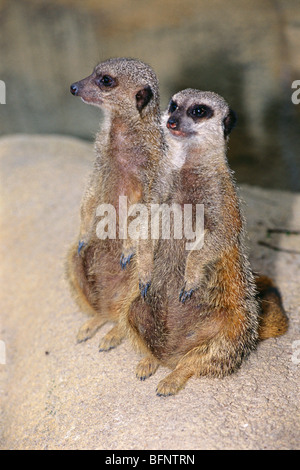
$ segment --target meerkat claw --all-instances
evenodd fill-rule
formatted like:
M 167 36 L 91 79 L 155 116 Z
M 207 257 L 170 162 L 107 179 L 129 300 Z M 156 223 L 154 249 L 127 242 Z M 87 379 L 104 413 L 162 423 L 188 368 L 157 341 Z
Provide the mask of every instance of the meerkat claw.
M 141 295 L 144 299 L 146 298 L 148 290 L 149 290 L 151 283 L 151 281 L 148 281 L 145 285 L 144 283 L 140 281 L 139 283 L 139 287 Z
M 129 264 L 131 260 L 134 255 L 134 253 L 133 253 L 126 257 L 123 253 L 121 256 L 120 261 L 120 265 L 122 269 L 122 270 L 126 269 L 127 265 Z
M 80 240 L 79 240 L 77 252 L 78 252 L 79 255 L 80 253 L 80 252 L 85 245 L 86 245 L 84 241 Z
M 183 287 L 180 292 L 179 299 L 180 302 L 185 303 L 186 300 L 190 299 L 194 292 L 194 289 L 190 289 L 189 291 L 185 291 L 185 290 Z

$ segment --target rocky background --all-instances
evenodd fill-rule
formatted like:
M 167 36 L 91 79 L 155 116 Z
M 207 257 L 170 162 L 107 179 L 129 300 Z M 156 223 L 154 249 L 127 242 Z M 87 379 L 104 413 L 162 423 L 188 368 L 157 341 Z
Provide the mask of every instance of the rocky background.
M 230 144 L 230 163 L 239 182 L 271 188 L 299 191 L 300 187 L 300 107 L 291 102 L 292 82 L 300 78 L 300 0 L 271 0 L 262 2 L 257 0 L 184 0 L 151 0 L 144 2 L 137 0 L 113 0 L 109 2 L 93 0 L 0 0 L 0 79 L 6 83 L 6 105 L 0 105 L 0 135 L 17 133 L 38 134 L 61 134 L 92 140 L 101 120 L 101 111 L 84 104 L 69 93 L 69 84 L 88 75 L 97 62 L 113 56 L 129 56 L 139 58 L 151 64 L 159 76 L 161 86 L 162 108 L 166 106 L 172 93 L 186 87 L 214 90 L 224 96 L 239 116 L 239 125 L 232 136 Z

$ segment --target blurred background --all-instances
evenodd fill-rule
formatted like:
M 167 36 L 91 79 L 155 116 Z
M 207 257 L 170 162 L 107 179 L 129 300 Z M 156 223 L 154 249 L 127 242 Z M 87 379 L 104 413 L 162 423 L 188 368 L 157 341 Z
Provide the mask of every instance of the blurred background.
M 0 136 L 17 133 L 66 135 L 92 141 L 101 121 L 101 111 L 85 104 L 71 95 L 69 91 L 70 84 L 89 75 L 96 64 L 110 57 L 124 56 L 138 58 L 150 64 L 156 72 L 160 80 L 162 109 L 164 109 L 173 93 L 187 87 L 214 91 L 224 96 L 240 119 L 230 141 L 229 161 L 238 182 L 270 188 L 300 191 L 300 106 L 292 103 L 292 82 L 300 79 L 300 0 L 183 0 L 110 0 L 0 0 L 0 79 L 6 83 L 6 104 L 0 104 Z

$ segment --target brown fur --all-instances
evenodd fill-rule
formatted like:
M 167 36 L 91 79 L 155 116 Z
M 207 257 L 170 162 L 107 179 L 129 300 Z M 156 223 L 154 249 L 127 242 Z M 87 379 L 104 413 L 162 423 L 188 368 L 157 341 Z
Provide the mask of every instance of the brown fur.
M 153 249 L 151 242 L 139 244 L 137 264 L 142 285 L 151 280 L 151 286 L 144 301 L 141 297 L 129 296 L 122 318 L 123 323 L 133 341 L 146 355 L 137 367 L 137 376 L 143 379 L 155 372 L 160 363 L 174 370 L 157 386 L 157 394 L 165 396 L 177 393 L 192 375 L 220 377 L 234 372 L 262 338 L 283 333 L 287 327 L 287 320 L 282 306 L 268 284 L 267 278 L 257 279 L 258 295 L 244 242 L 244 223 L 234 182 L 226 160 L 226 138 L 232 124 L 232 113 L 223 99 L 214 93 L 185 90 L 173 98 L 178 104 L 177 110 L 168 114 L 166 118 L 177 116 L 176 131 L 168 135 L 169 152 L 166 160 L 161 162 L 160 175 L 151 190 L 151 201 L 156 203 L 163 202 L 183 204 L 203 202 L 205 210 L 205 231 L 204 246 L 199 250 L 189 252 L 185 250 L 185 239 L 158 240 Z M 209 117 L 193 121 L 185 112 L 194 103 L 203 103 L 214 110 Z M 180 302 L 180 292 L 188 295 L 184 303 Z M 152 258 L 152 264 L 143 262 Z M 260 296 L 263 313 L 259 307 Z M 271 308 L 271 300 L 275 308 Z
M 80 342 L 91 337 L 105 322 L 110 321 L 117 324 L 100 343 L 100 350 L 107 350 L 121 342 L 123 334 L 118 325 L 119 317 L 124 302 L 130 292 L 135 290 L 138 281 L 134 280 L 134 259 L 127 263 L 126 269 L 120 270 L 120 259 L 123 254 L 125 258 L 134 254 L 135 246 L 129 241 L 118 238 L 118 218 L 119 196 L 128 196 L 128 205 L 147 200 L 147 188 L 155 177 L 157 164 L 162 153 L 163 138 L 160 123 L 159 96 L 157 79 L 152 69 L 141 61 L 122 58 L 108 60 L 98 65 L 90 76 L 71 86 L 71 93 L 81 97 L 84 102 L 100 107 L 104 112 L 104 122 L 95 142 L 96 158 L 93 171 L 82 200 L 80 234 L 68 252 L 66 269 L 71 289 L 80 309 L 93 317 L 80 328 L 77 338 Z M 97 219 L 96 208 L 102 203 L 114 205 L 117 215 L 117 239 L 99 239 L 96 233 Z M 78 251 L 78 242 L 83 242 L 83 247 Z M 110 85 L 105 84 L 105 80 L 110 80 Z

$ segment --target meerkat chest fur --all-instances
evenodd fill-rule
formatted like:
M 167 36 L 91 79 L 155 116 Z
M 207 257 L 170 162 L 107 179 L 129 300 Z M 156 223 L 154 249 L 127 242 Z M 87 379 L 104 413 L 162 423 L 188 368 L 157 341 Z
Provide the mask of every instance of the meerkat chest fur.
M 144 132 L 133 132 L 133 128 L 132 124 L 121 117 L 113 117 L 110 122 L 109 131 L 105 133 L 105 142 L 101 141 L 102 151 L 102 171 L 105 176 L 107 192 L 105 190 L 105 202 L 114 204 L 117 209 L 118 205 L 118 196 L 127 196 L 129 204 L 133 204 L 142 200 L 146 186 L 147 174 L 147 165 L 151 156 L 150 151 L 145 141 L 139 137 Z
M 179 204 L 206 204 L 208 207 L 215 198 L 214 195 L 218 194 L 218 200 L 223 199 L 222 182 L 230 180 L 229 170 L 226 165 L 223 146 L 217 146 L 208 150 L 204 144 L 196 141 L 190 142 L 186 141 L 176 142 L 174 138 L 169 148 L 169 158 L 172 164 L 176 183 L 173 197 Z

